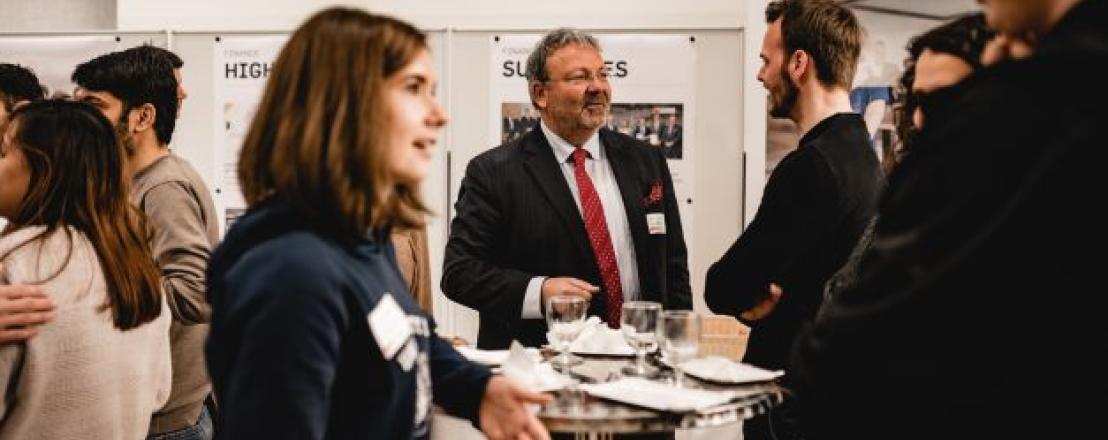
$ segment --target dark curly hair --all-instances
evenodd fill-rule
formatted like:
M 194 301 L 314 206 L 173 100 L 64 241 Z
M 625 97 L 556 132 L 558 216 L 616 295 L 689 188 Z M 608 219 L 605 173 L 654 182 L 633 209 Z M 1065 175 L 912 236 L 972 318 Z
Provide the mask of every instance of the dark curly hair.
M 995 36 L 995 32 L 988 28 L 983 13 L 975 13 L 962 16 L 926 32 L 911 39 L 907 47 L 910 56 L 904 62 L 905 69 L 899 81 L 897 92 L 903 96 L 903 105 L 898 107 L 895 117 L 898 137 L 903 141 L 903 151 L 909 151 L 912 143 L 918 134 L 918 128 L 913 125 L 912 116 L 919 105 L 919 96 L 912 91 L 912 86 L 915 80 L 916 63 L 925 50 L 952 55 L 966 62 L 975 71 L 982 69 L 981 57 L 987 42 Z
M 32 71 L 26 67 L 20 65 L 7 63 L 0 63 L 0 103 L 8 113 L 12 112 L 15 104 L 21 101 L 36 101 L 44 99 L 46 91 Z
M 132 49 L 104 54 L 77 66 L 71 77 L 75 84 L 90 91 L 107 92 L 123 102 L 122 118 L 132 109 L 148 103 L 154 106 L 156 113 L 154 127 L 159 143 L 170 144 L 178 113 L 178 103 L 177 94 L 178 84 L 173 72 L 175 62 L 162 52 L 138 48 Z

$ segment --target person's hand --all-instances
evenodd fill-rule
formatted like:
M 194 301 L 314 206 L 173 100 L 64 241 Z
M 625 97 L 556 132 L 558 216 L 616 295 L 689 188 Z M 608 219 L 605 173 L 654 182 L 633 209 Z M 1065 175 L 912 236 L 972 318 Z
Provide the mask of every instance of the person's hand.
M 591 301 L 592 295 L 600 290 L 600 288 L 589 283 L 575 278 L 565 277 L 559 277 L 557 278 L 547 278 L 543 281 L 541 289 L 541 299 L 543 305 L 547 304 L 550 298 L 557 296 L 577 296 L 582 298 L 587 302 Z
M 485 392 L 480 404 L 479 415 L 480 429 L 491 440 L 511 439 L 516 440 L 549 440 L 549 434 L 538 418 L 526 408 L 525 404 L 546 404 L 552 400 L 551 395 L 534 393 L 523 388 L 510 379 L 502 376 L 492 376 L 488 382 Z
M 774 283 L 770 283 L 767 295 L 760 300 L 751 308 L 741 313 L 740 318 L 746 321 L 753 321 L 760 320 L 770 315 L 774 310 L 783 295 L 783 291 L 781 287 Z
M 1034 47 L 1034 38 L 1031 36 L 1015 36 L 1007 34 L 1000 34 L 988 42 L 983 50 L 981 58 L 981 64 L 987 67 L 1005 60 L 1017 60 L 1026 58 L 1032 55 Z
M 36 335 L 38 331 L 38 326 L 55 318 L 54 310 L 56 306 L 40 286 L 20 285 L 6 285 L 0 287 L 0 344 L 24 341 Z

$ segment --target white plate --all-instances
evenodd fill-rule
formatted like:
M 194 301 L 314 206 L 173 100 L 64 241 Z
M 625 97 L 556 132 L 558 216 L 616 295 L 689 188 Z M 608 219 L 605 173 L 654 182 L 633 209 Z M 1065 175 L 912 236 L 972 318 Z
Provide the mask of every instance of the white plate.
M 707 356 L 690 360 L 682 364 L 683 369 L 685 373 L 696 378 L 709 381 L 728 384 L 739 384 L 771 381 L 784 375 L 784 371 L 771 371 L 747 364 L 735 362 L 727 358 L 716 356 Z M 660 362 L 672 368 L 672 364 L 663 356 Z
M 676 412 L 690 412 L 703 410 L 730 402 L 737 395 L 727 391 L 714 391 L 698 389 L 678 388 L 671 385 L 634 377 L 626 377 L 615 381 L 601 384 L 584 384 L 579 387 L 591 395 L 597 397 L 661 411 Z
M 625 349 L 619 349 L 607 351 L 601 350 L 590 350 L 571 347 L 570 351 L 572 354 L 584 356 L 596 356 L 619 357 L 633 357 L 636 355 L 629 346 Z M 554 356 L 556 356 L 561 352 L 548 344 L 541 347 L 544 349 L 548 349 L 554 352 Z
M 571 348 L 571 352 L 575 354 L 587 356 L 607 356 L 630 357 L 636 356 L 634 352 L 629 346 L 624 347 L 618 347 L 612 350 L 599 350 L 579 349 Z

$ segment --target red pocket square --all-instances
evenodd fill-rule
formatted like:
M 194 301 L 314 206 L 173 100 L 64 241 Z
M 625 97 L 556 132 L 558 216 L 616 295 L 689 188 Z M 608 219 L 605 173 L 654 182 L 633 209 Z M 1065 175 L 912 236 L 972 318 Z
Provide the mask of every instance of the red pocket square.
M 662 201 L 664 193 L 663 190 L 663 185 L 660 179 L 655 181 L 651 184 L 651 188 L 649 194 L 643 198 L 642 203 L 644 207 L 648 207 L 656 205 Z

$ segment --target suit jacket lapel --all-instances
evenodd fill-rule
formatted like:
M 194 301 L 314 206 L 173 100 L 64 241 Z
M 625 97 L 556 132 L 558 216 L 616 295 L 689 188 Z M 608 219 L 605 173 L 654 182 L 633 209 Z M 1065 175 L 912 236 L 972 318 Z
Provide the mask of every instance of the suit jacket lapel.
M 634 152 L 628 150 L 633 147 L 624 143 L 624 139 L 607 130 L 600 130 L 601 142 L 618 185 L 625 210 L 635 249 L 638 276 L 640 281 L 640 288 L 643 294 L 656 294 L 657 287 L 652 273 L 653 250 L 651 246 L 647 229 L 645 213 L 642 206 L 641 198 L 643 194 L 641 170 L 633 156 Z
M 588 243 L 587 235 L 579 210 L 570 190 L 567 182 L 556 160 L 551 147 L 539 127 L 537 125 L 522 138 L 521 147 L 530 155 L 525 161 L 524 166 L 531 175 L 556 214 L 560 217 L 568 233 L 569 242 L 574 243 L 580 255 L 588 261 L 593 260 L 591 248 L 587 249 Z

